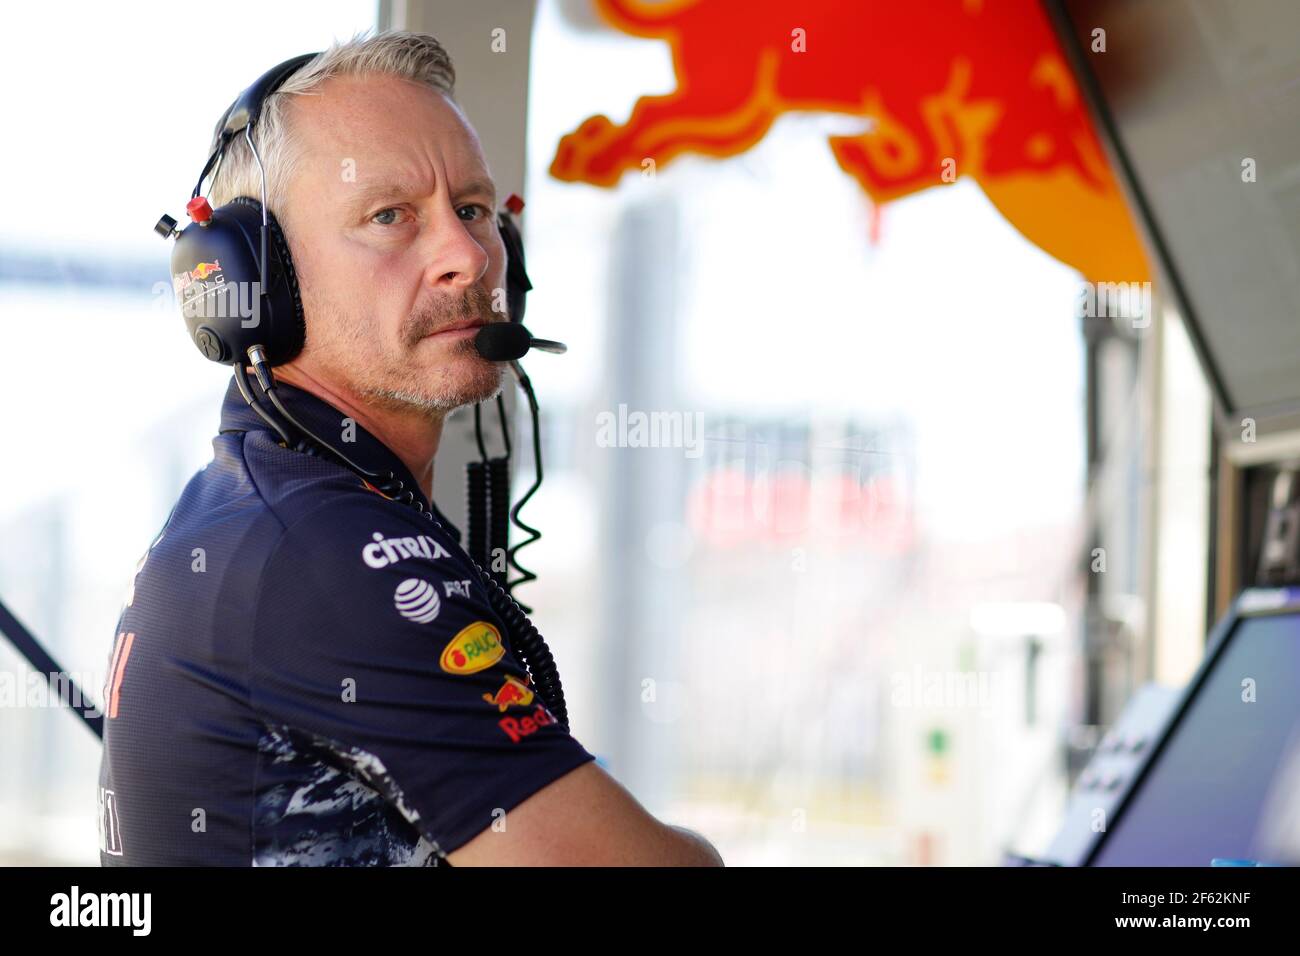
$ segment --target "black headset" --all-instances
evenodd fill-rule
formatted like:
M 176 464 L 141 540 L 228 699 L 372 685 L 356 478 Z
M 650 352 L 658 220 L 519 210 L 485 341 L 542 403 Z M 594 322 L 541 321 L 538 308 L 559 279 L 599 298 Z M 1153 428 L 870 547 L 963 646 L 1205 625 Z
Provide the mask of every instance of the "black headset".
M 179 231 L 176 220 L 165 214 L 154 228 L 163 238 L 177 237 L 170 260 L 173 283 L 191 339 L 206 358 L 224 364 L 247 363 L 250 348 L 260 345 L 267 366 L 276 366 L 292 360 L 303 348 L 305 328 L 302 300 L 288 242 L 273 213 L 266 207 L 266 177 L 252 135 L 267 100 L 289 77 L 320 54 L 312 53 L 295 57 L 272 68 L 241 93 L 221 117 L 214 132 L 212 150 L 186 207 L 192 223 Z M 240 196 L 213 210 L 201 190 L 210 172 L 215 176 L 231 141 L 242 132 L 261 174 L 261 198 Z M 496 219 L 507 254 L 506 303 L 510 320 L 518 324 L 524 317 L 526 294 L 532 287 L 526 272 L 521 234 L 513 218 L 524 207 L 521 199 L 511 194 Z

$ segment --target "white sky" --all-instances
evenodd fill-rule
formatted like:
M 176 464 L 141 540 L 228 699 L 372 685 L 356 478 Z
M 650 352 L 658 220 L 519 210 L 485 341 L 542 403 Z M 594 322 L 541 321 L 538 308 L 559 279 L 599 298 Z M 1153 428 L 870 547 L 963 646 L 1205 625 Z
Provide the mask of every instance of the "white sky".
M 215 4 L 153 0 L 113 3 L 73 0 L 57 6 L 63 23 L 51 21 L 52 8 L 38 3 L 6 4 L 0 17 L 6 40 L 5 56 L 0 59 L 0 83 L 6 91 L 6 147 L 0 155 L 0 243 L 66 249 L 73 246 L 153 255 L 165 248 L 151 228 L 164 210 L 181 219 L 217 119 L 236 94 L 272 65 L 373 25 L 378 5 L 372 0 L 315 0 L 295 3 L 228 0 Z

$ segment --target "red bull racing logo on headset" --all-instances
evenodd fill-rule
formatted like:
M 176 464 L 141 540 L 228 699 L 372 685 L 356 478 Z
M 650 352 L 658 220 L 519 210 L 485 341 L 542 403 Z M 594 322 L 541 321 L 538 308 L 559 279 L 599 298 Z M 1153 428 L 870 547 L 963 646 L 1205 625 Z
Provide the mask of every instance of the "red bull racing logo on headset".
M 214 286 L 225 284 L 224 276 L 219 260 L 215 260 L 211 262 L 199 262 L 193 270 L 173 274 L 173 284 L 175 291 L 179 294 L 189 289 L 197 283 L 202 284 L 202 288 L 191 294 L 198 294 L 208 290 L 209 282 Z

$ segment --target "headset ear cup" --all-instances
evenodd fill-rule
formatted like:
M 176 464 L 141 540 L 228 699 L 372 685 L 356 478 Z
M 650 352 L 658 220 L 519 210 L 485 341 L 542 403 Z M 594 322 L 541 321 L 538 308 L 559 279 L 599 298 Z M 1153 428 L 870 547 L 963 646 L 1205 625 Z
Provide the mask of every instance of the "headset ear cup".
M 301 351 L 305 340 L 305 321 L 301 294 L 287 238 L 273 213 L 268 210 L 267 219 L 270 244 L 268 251 L 268 289 L 264 290 L 272 304 L 272 321 L 276 327 L 268 331 L 266 345 L 269 364 L 278 365 L 290 361 Z M 256 214 L 255 247 L 260 257 L 260 221 L 262 206 L 259 201 L 250 197 L 235 197 L 230 205 L 239 204 Z M 286 314 L 281 315 L 281 307 Z
M 262 218 L 260 203 L 247 197 L 239 197 L 215 210 L 207 222 L 190 224 L 181 234 L 172 250 L 172 278 L 191 338 L 208 359 L 226 364 L 243 360 L 251 346 L 262 346 L 271 365 L 287 363 L 300 352 L 306 335 L 298 281 L 284 234 L 274 216 L 268 216 L 267 283 L 263 289 L 260 265 Z

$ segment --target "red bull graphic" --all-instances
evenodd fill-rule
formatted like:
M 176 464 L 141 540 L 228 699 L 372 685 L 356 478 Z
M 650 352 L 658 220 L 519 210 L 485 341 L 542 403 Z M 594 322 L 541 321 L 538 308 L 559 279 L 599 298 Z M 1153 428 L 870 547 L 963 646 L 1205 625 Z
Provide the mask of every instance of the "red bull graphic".
M 618 125 L 602 115 L 591 116 L 559 141 L 549 172 L 559 179 L 609 187 L 650 158 L 659 169 L 686 152 L 721 157 L 739 155 L 759 141 L 781 114 L 791 111 L 828 112 L 864 118 L 864 132 L 828 138 L 836 162 L 878 206 L 927 188 L 971 176 L 1000 211 L 1029 240 L 1093 280 L 1146 281 L 1150 271 L 1133 224 L 1048 21 L 1036 0 L 811 0 L 793 5 L 785 0 L 593 0 L 599 13 L 620 31 L 669 43 L 678 87 L 669 94 L 639 97 L 626 124 Z
M 211 278 L 213 282 L 219 283 L 224 281 L 219 260 L 211 262 L 199 262 L 193 270 L 173 274 L 173 285 L 175 292 L 179 294 L 196 284 L 202 284 L 199 291 L 204 291 L 208 288 L 205 284 Z
M 214 272 L 220 271 L 221 267 L 219 261 L 215 261 L 210 263 L 201 261 L 191 273 L 192 278 L 200 281 L 205 280 Z
M 531 705 L 534 699 L 534 693 L 526 684 L 507 674 L 502 687 L 493 694 L 482 694 L 483 699 L 488 703 L 495 705 L 500 712 L 505 712 L 510 705 L 526 706 Z
M 521 718 L 509 717 L 503 717 L 498 722 L 498 726 L 503 730 L 513 743 L 517 743 L 525 737 L 534 733 L 543 726 L 556 723 L 555 719 L 543 705 L 539 704 L 530 715 Z

